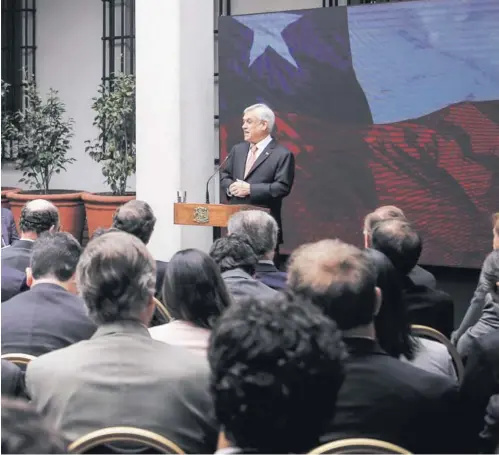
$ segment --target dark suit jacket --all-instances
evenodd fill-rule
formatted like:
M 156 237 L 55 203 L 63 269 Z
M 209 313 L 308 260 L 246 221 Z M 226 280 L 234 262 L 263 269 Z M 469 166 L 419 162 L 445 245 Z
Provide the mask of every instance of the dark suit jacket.
M 250 145 L 246 142 L 240 143 L 232 148 L 227 161 L 221 172 L 221 186 L 225 195 L 232 183 L 238 179 L 243 180 L 251 185 L 251 192 L 249 196 L 244 198 L 228 197 L 230 204 L 249 204 L 269 208 L 271 214 L 279 224 L 279 244 L 282 243 L 282 224 L 281 217 L 282 199 L 290 193 L 294 181 L 295 167 L 294 155 L 283 146 L 273 139 L 261 153 L 245 179 L 244 173 Z
M 413 284 L 411 280 L 406 277 L 403 280 L 403 298 L 407 308 L 408 319 L 411 324 L 416 324 L 425 325 L 434 328 L 442 333 L 450 339 L 454 326 L 454 306 L 452 298 L 444 291 L 432 289 L 426 286 Z
M 484 427 L 484 419 L 488 402 L 492 395 L 499 393 L 499 329 L 482 337 L 473 339 L 471 345 L 466 365 L 465 372 L 461 388 L 461 396 L 463 403 L 463 410 L 465 418 L 465 426 L 468 443 L 468 452 L 478 453 L 479 439 L 479 433 Z
M 12 212 L 6 208 L 1 208 L 2 228 L 2 239 L 5 246 L 9 245 L 14 241 L 19 239 L 15 222 Z
M 213 417 L 213 407 L 209 390 L 209 369 L 207 358 L 183 348 L 171 345 L 152 339 L 147 328 L 134 321 L 123 321 L 100 326 L 94 336 L 90 339 L 42 356 L 29 364 L 26 373 L 27 390 L 37 410 L 54 422 L 56 426 L 71 441 L 91 431 L 110 426 L 135 426 L 158 433 L 170 439 L 187 453 L 213 453 L 216 449 L 218 426 Z
M 10 245 L 1 249 L 1 260 L 2 268 L 4 265 L 18 270 L 23 273 L 25 273 L 26 269 L 30 265 L 31 253 L 34 243 L 33 241 L 27 240 L 16 240 Z
M 416 265 L 411 271 L 408 276 L 415 285 L 420 285 L 425 286 L 432 289 L 436 289 L 436 279 L 434 275 L 420 266 Z
M 283 289 L 287 287 L 287 274 L 277 269 L 274 264 L 269 263 L 265 262 L 266 263 L 258 262 L 255 267 L 255 278 L 263 283 L 272 289 L 279 290 Z
M 6 265 L 2 265 L 1 270 L 1 301 L 3 302 L 8 300 L 16 295 L 29 289 L 26 282 L 26 274 L 16 269 Z
M 25 397 L 24 377 L 24 373 L 18 366 L 11 362 L 5 359 L 1 359 L 1 392 L 2 396 L 17 397 Z
M 167 262 L 156 260 L 156 297 L 160 299 L 161 302 L 162 300 L 162 291 L 166 269 L 168 262 Z
M 51 351 L 65 347 L 79 341 L 90 338 L 96 330 L 96 326 L 88 317 L 85 303 L 81 298 L 68 292 L 60 286 L 53 284 L 41 283 L 29 290 L 12 298 L 1 305 L 2 354 L 18 352 L 38 356 Z
M 346 364 L 346 375 L 337 400 L 335 417 L 320 442 L 326 442 L 339 439 L 355 437 L 374 438 L 397 444 L 414 453 L 453 453 L 454 447 L 460 447 L 455 432 L 459 431 L 455 421 L 458 402 L 458 390 L 454 382 L 443 376 L 432 374 L 387 355 L 374 341 L 358 338 L 345 339 L 350 354 Z

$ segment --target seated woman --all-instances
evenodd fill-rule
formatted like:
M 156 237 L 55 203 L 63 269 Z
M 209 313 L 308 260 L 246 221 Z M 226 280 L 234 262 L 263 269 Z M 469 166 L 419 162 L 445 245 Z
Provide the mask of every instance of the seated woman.
M 457 381 L 457 375 L 450 355 L 444 345 L 438 342 L 411 335 L 406 309 L 403 303 L 400 279 L 390 260 L 381 252 L 369 249 L 365 251 L 371 259 L 377 270 L 377 285 L 382 291 L 382 304 L 375 321 L 375 326 L 377 338 L 380 345 L 387 353 L 426 371 L 452 377 Z
M 218 267 L 214 261 L 204 252 L 194 249 L 186 249 L 176 253 L 168 264 L 166 270 L 163 287 L 163 301 L 167 307 L 173 319 L 172 321 L 149 329 L 152 338 L 169 344 L 181 346 L 206 355 L 211 328 L 214 323 L 225 309 L 230 305 L 231 301 Z

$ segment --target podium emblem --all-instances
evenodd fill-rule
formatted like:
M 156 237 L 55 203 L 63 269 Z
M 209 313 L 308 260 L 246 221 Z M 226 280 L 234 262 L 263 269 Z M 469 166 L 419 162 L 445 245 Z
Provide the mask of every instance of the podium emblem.
M 194 222 L 198 223 L 199 224 L 205 224 L 209 222 L 209 209 L 206 207 L 196 207 L 194 210 Z

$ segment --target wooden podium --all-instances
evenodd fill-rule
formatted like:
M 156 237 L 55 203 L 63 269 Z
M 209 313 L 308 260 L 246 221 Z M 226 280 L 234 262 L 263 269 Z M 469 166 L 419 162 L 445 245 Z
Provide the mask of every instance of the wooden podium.
M 263 210 L 268 212 L 269 210 L 265 208 L 249 205 L 206 204 L 184 203 L 174 203 L 174 224 L 181 225 L 206 226 L 217 227 L 227 227 L 229 219 L 235 213 L 246 210 Z

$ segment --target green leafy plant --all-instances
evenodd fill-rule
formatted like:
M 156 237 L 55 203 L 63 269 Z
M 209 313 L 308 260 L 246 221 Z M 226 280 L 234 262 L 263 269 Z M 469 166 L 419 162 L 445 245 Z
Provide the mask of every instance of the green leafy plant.
M 71 146 L 70 140 L 73 136 L 74 122 L 72 118 L 65 118 L 66 110 L 65 105 L 59 97 L 57 91 L 50 89 L 45 101 L 43 100 L 37 88 L 33 77 L 27 77 L 23 82 L 24 109 L 16 114 L 17 120 L 17 136 L 18 144 L 16 161 L 18 169 L 24 174 L 20 181 L 26 183 L 29 187 L 49 193 L 50 183 L 54 174 L 59 174 L 62 170 L 66 171 L 66 165 L 75 162 L 75 158 L 68 158 L 67 153 Z
M 16 139 L 17 130 L 14 123 L 15 119 L 14 115 L 9 111 L 6 105 L 6 98 L 8 94 L 10 85 L 2 80 L 1 83 L 1 141 L 2 158 L 4 156 L 8 147 L 11 141 Z
M 127 179 L 135 173 L 136 165 L 135 118 L 135 76 L 120 73 L 115 75 L 109 84 L 101 84 L 98 92 L 100 96 L 93 98 L 92 108 L 96 113 L 93 124 L 101 132 L 95 140 L 85 142 L 86 146 L 85 150 L 91 158 L 102 165 L 102 172 L 106 182 L 112 191 L 113 195 L 125 195 L 127 188 Z

